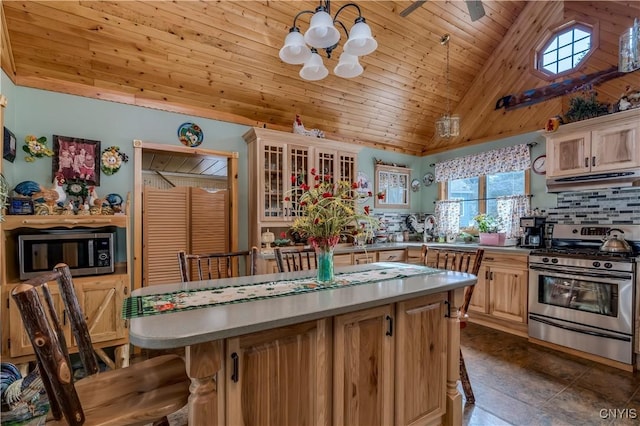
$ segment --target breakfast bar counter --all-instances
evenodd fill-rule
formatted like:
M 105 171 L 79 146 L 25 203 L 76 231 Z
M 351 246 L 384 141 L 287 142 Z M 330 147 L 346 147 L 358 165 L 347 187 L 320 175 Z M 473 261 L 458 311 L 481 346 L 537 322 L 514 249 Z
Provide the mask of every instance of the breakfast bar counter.
M 167 295 L 221 294 L 223 289 L 259 294 L 259 287 L 270 291 L 288 285 L 293 289 L 276 296 L 258 296 L 194 307 L 190 305 L 170 313 L 176 304 L 172 302 L 168 312 L 130 318 L 131 344 L 150 349 L 186 348 L 187 372 L 192 381 L 189 408 L 189 425 L 230 424 L 395 424 L 422 423 L 461 424 L 462 399 L 456 387 L 458 377 L 459 323 L 455 314 L 464 286 L 476 284 L 476 276 L 399 263 L 375 263 L 337 269 L 336 284 L 324 288 L 313 282 L 314 271 L 308 271 L 154 286 L 136 290 L 131 297 L 161 302 Z

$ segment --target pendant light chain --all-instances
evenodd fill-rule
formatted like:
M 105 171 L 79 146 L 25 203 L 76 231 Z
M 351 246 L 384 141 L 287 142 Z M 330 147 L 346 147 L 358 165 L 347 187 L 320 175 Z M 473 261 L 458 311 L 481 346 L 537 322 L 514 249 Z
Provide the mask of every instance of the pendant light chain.
M 446 33 L 441 40 L 441 44 L 446 44 L 446 92 L 447 96 L 446 103 L 446 117 L 449 118 L 450 116 L 450 81 L 449 58 L 449 42 L 450 36 Z

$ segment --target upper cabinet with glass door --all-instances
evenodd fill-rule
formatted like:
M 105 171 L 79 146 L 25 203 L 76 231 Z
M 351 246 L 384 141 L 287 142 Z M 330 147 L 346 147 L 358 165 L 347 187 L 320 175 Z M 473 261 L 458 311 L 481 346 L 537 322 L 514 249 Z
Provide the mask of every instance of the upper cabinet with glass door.
M 410 183 L 411 169 L 377 164 L 375 167 L 375 181 L 376 195 L 374 198 L 374 207 L 379 208 L 410 208 Z
M 288 228 L 293 220 L 301 214 L 297 201 L 302 191 L 299 187 L 303 183 L 313 186 L 314 179 L 310 172 L 315 169 L 317 175 L 327 176 L 331 181 L 344 180 L 351 182 L 355 181 L 357 172 L 357 154 L 361 147 L 325 139 L 261 128 L 252 128 L 243 136 L 248 145 L 249 167 L 249 203 L 250 239 L 252 245 L 260 246 L 260 234 L 268 229 Z

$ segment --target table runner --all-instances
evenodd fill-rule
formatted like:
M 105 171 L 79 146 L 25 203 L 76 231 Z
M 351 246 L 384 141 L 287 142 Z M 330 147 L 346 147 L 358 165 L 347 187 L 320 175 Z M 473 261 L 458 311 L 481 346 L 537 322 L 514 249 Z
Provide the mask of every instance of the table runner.
M 339 288 L 418 275 L 430 275 L 446 271 L 428 267 L 415 265 L 398 265 L 364 271 L 337 273 L 334 282 L 320 284 L 315 281 L 315 277 L 310 277 L 281 281 L 271 281 L 237 286 L 215 287 L 177 291 L 168 293 L 137 296 L 132 296 L 126 299 L 123 304 L 122 315 L 124 319 L 195 309 L 220 305 L 224 305 L 271 298 Z

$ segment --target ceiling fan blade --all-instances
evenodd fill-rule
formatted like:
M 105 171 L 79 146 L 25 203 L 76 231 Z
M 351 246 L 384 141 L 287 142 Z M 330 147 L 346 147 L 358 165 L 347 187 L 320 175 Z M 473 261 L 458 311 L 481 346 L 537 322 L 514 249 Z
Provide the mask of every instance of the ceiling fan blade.
M 481 0 L 464 0 L 467 5 L 470 17 L 472 22 L 477 20 L 485 16 L 485 11 Z
M 402 17 L 406 17 L 407 16 L 422 5 L 422 4 L 426 3 L 426 0 L 418 0 L 420 1 L 415 1 L 409 6 L 407 8 L 400 12 L 400 16 Z

